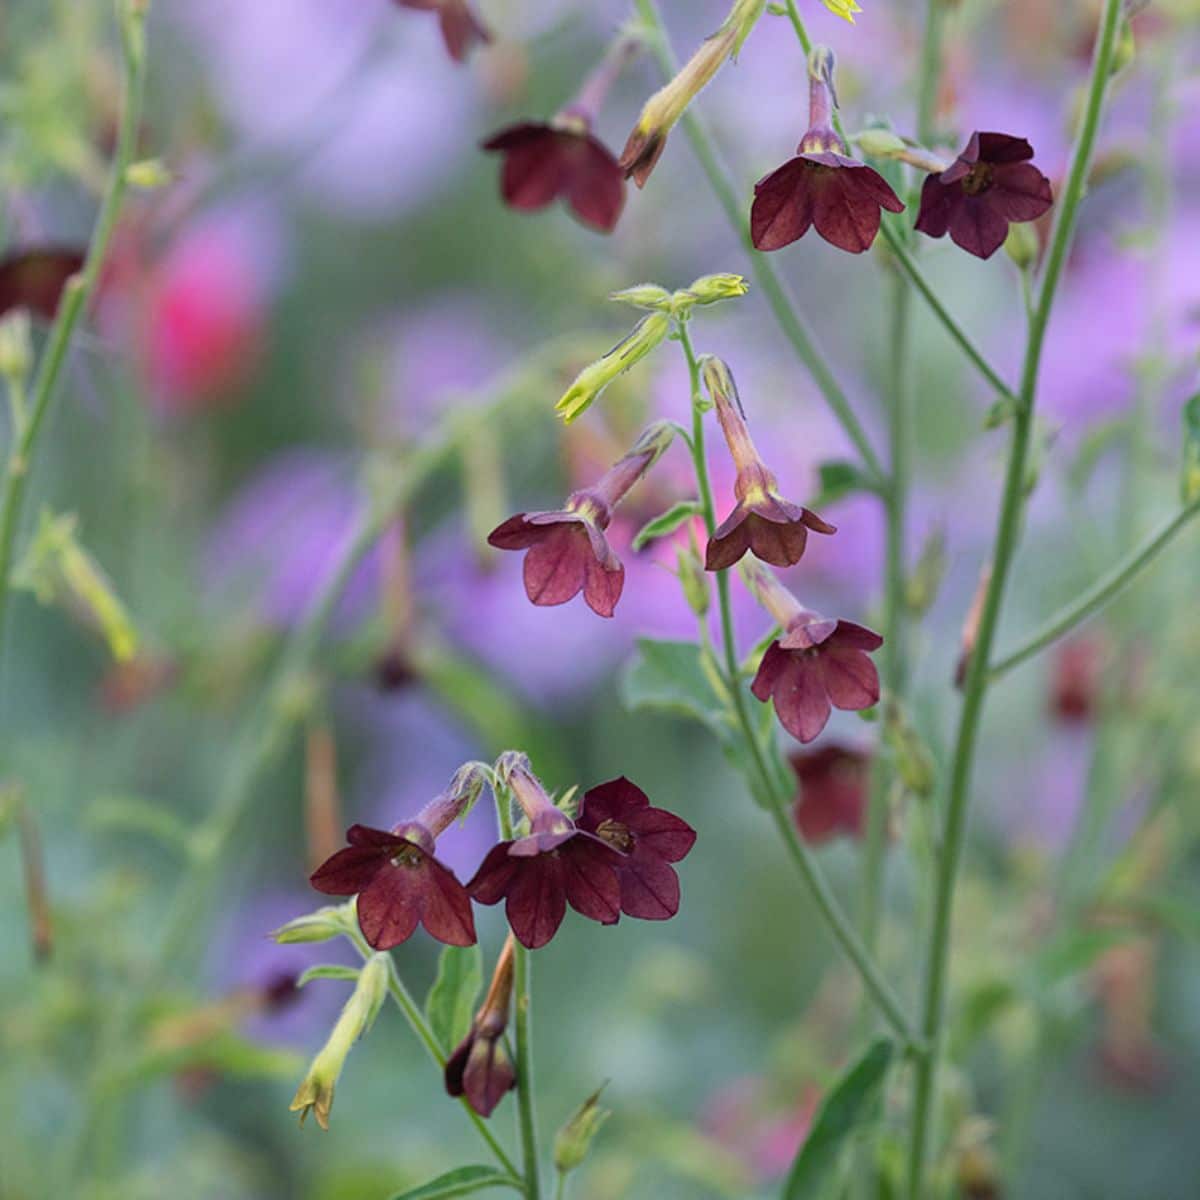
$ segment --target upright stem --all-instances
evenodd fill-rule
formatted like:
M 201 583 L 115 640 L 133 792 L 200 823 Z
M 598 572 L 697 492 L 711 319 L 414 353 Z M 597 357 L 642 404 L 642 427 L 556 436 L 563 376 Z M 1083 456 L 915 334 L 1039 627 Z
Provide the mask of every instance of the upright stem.
M 720 163 L 712 138 L 694 112 L 688 111 L 681 122 L 695 154 L 719 203 L 750 257 L 752 270 L 782 331 L 850 439 L 875 483 L 880 484 L 884 477 L 883 467 L 847 398 L 817 346 L 816 340 L 791 298 L 769 258 L 755 249 L 751 238 L 745 205 Z M 646 25 L 655 34 L 650 43 L 665 79 L 673 78 L 679 67 L 669 45 L 668 35 L 654 0 L 635 0 L 636 7 Z
M 1121 0 L 1106 0 L 1093 58 L 1087 101 L 1066 185 L 1060 200 L 1045 269 L 1029 331 L 992 561 L 993 567 L 974 648 L 970 656 L 945 812 L 941 854 L 935 886 L 934 913 L 927 955 L 922 1026 L 929 1053 L 917 1063 L 908 1173 L 908 1200 L 926 1200 L 924 1184 L 936 1095 L 936 1077 L 942 1050 L 947 971 L 954 895 L 963 850 L 973 762 L 986 691 L 994 636 L 1020 529 L 1041 353 L 1056 291 L 1075 228 L 1110 75 L 1113 48 L 1121 10 Z
M 14 425 L 0 508 L 0 652 L 2 656 L 14 547 L 37 445 L 65 363 L 75 329 L 95 291 L 111 238 L 119 217 L 127 189 L 127 169 L 135 156 L 142 109 L 146 69 L 144 37 L 144 11 L 130 2 L 118 8 L 124 67 L 120 122 L 109 178 L 82 270 L 66 283 L 34 378 L 31 405 L 26 416 L 23 405 L 14 406 Z
M 897 1036 L 908 1046 L 915 1046 L 914 1034 L 898 998 L 856 933 L 821 872 L 808 847 L 800 839 L 787 811 L 790 798 L 770 770 L 748 712 L 736 647 L 727 570 L 716 573 L 725 671 L 736 715 L 759 786 L 785 845 L 834 939 L 860 974 L 866 989 Z M 700 397 L 700 369 L 685 322 L 679 324 L 679 339 L 688 363 L 693 422 L 692 450 L 705 523 L 710 536 L 717 525 L 704 448 L 703 414 L 697 402 Z
M 937 101 L 941 78 L 941 64 L 944 20 L 947 7 L 946 0 L 926 0 L 926 13 L 918 84 L 917 133 L 918 141 L 927 146 L 935 140 L 937 132 L 935 122 Z

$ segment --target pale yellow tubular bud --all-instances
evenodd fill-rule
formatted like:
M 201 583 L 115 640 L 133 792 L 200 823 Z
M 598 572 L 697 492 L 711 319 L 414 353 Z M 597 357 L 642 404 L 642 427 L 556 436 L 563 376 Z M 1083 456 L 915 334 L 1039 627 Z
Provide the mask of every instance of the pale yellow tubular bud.
M 609 295 L 609 300 L 627 304 L 638 308 L 655 311 L 668 311 L 672 303 L 672 294 L 664 288 L 656 284 L 646 283 L 615 291 Z
M 349 932 L 353 924 L 352 903 L 338 906 L 328 906 L 292 920 L 273 932 L 270 936 L 278 944 L 312 943 L 326 941 Z
M 1004 251 L 1020 270 L 1027 270 L 1036 264 L 1040 250 L 1038 237 L 1035 226 L 1031 223 L 1014 223 L 1009 226 L 1008 234 L 1004 243 Z
M 907 145 L 901 137 L 890 130 L 879 128 L 870 128 L 853 135 L 850 140 L 857 144 L 864 154 L 878 158 L 896 158 L 907 149 Z
M 646 356 L 662 342 L 670 331 L 671 319 L 665 312 L 654 312 L 642 319 L 630 334 L 600 359 L 590 364 L 581 371 L 556 405 L 556 411 L 568 425 L 583 413 L 612 381 Z
M 692 298 L 692 302 L 699 305 L 707 305 L 730 299 L 738 298 L 747 294 L 749 287 L 747 280 L 741 275 L 730 273 L 719 273 L 703 276 L 694 281 L 686 290 Z
M 145 159 L 131 164 L 126 168 L 125 177 L 128 184 L 133 187 L 144 190 L 154 190 L 171 184 L 174 180 L 173 174 L 160 159 Z

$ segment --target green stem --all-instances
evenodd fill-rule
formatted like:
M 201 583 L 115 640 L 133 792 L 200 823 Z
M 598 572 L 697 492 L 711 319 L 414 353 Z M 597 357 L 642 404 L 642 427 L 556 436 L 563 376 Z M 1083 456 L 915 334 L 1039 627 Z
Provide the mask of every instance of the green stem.
M 1069 632 L 1112 600 L 1141 574 L 1190 522 L 1200 511 L 1200 502 L 1196 502 L 1178 512 L 1141 546 L 1126 556 L 1071 603 L 1061 609 L 1015 649 L 992 665 L 988 675 L 989 683 L 995 681 Z
M 888 220 L 881 223 L 881 231 L 888 243 L 899 267 L 928 304 L 931 310 L 968 359 L 999 396 L 1016 404 L 1016 396 L 944 305 L 918 266 L 913 256 L 905 246 L 902 237 Z
M 698 117 L 689 110 L 681 122 L 695 154 L 723 210 L 750 257 L 752 270 L 782 331 L 858 452 L 874 484 L 881 488 L 884 477 L 883 467 L 847 398 L 817 346 L 815 337 L 809 329 L 770 260 L 753 246 L 744 204 L 721 165 L 713 140 Z M 665 78 L 671 79 L 678 70 L 678 64 L 671 50 L 666 30 L 654 0 L 635 0 L 638 12 L 652 34 L 651 47 Z
M 866 989 L 895 1033 L 911 1048 L 917 1043 L 898 997 L 863 944 L 820 871 L 812 852 L 800 839 L 787 810 L 791 797 L 772 775 L 749 715 L 736 647 L 727 570 L 716 573 L 727 686 L 759 785 L 782 839 L 835 941 L 860 974 Z M 704 449 L 703 413 L 697 402 L 700 396 L 700 369 L 685 322 L 678 326 L 679 339 L 688 365 L 693 415 L 692 449 L 706 527 L 710 536 L 717 526 Z
M 23 419 L 15 426 L 0 505 L 0 653 L 4 644 L 4 631 L 11 581 L 13 552 L 35 452 L 67 358 L 75 328 L 94 294 L 111 238 L 121 211 L 127 187 L 127 169 L 135 156 L 142 109 L 146 70 L 144 15 L 134 4 L 124 4 L 120 16 L 124 69 L 120 122 L 108 183 L 95 224 L 82 270 L 66 283 L 33 383 L 31 406 L 27 415 L 13 411 Z
M 992 646 L 1023 515 L 1027 464 L 1033 428 L 1038 369 L 1054 297 L 1073 236 L 1109 80 L 1113 48 L 1121 10 L 1121 0 L 1106 0 L 1093 58 L 1087 101 L 1064 191 L 1060 199 L 1044 273 L 1028 337 L 992 561 L 992 573 L 969 666 L 954 753 L 934 900 L 934 911 L 925 972 L 922 1029 L 929 1053 L 917 1063 L 908 1171 L 908 1200 L 927 1200 L 924 1186 L 943 1037 L 946 988 L 954 894 L 963 851 L 973 762 L 989 674 Z
M 920 66 L 918 79 L 917 140 L 928 147 L 936 140 L 935 114 L 941 78 L 941 67 L 944 21 L 947 7 L 946 0 L 927 0 Z

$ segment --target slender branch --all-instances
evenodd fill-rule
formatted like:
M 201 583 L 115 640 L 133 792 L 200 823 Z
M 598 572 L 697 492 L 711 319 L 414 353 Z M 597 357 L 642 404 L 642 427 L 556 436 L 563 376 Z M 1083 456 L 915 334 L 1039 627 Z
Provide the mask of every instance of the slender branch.
M 127 170 L 135 155 L 142 111 L 146 70 L 144 35 L 144 12 L 137 4 L 124 3 L 119 10 L 124 67 L 120 122 L 108 181 L 81 271 L 66 282 L 33 382 L 31 405 L 26 416 L 23 404 L 14 405 L 14 430 L 0 507 L 0 655 L 4 644 L 4 630 L 11 582 L 13 553 L 31 470 L 41 431 L 58 389 L 58 385 L 76 327 L 96 289 L 108 247 L 122 209 L 127 187 Z
M 728 570 L 716 573 L 727 684 L 739 725 L 765 800 L 785 845 L 833 937 L 861 977 L 866 988 L 890 1026 L 906 1044 L 915 1049 L 917 1042 L 899 999 L 855 931 L 824 878 L 809 848 L 801 841 L 786 810 L 790 796 L 782 792 L 765 759 L 747 707 L 735 642 L 729 584 Z M 685 323 L 679 323 L 679 339 L 688 364 L 693 414 L 692 448 L 707 529 L 710 537 L 717 526 L 704 449 L 703 413 L 696 401 L 699 397 L 699 366 Z
M 1032 436 L 1036 388 L 1042 348 L 1055 295 L 1075 228 L 1111 71 L 1112 53 L 1121 10 L 1121 0 L 1106 0 L 1093 58 L 1087 99 L 1066 185 L 1061 198 L 1028 338 L 992 561 L 992 572 L 966 679 L 946 809 L 925 975 L 922 1028 L 930 1052 L 917 1063 L 908 1173 L 908 1200 L 925 1200 L 924 1185 L 942 1041 L 954 894 L 963 851 L 973 762 L 989 674 L 992 646 L 1008 577 L 1018 541 L 1025 496 L 1026 470 Z
M 931 145 L 937 134 L 935 122 L 937 100 L 941 77 L 941 65 L 944 23 L 947 6 L 944 0 L 926 0 L 926 10 L 918 86 L 917 125 L 917 138 L 925 146 Z
M 722 166 L 712 138 L 698 117 L 689 110 L 681 122 L 695 154 L 723 210 L 750 257 L 752 270 L 780 327 L 854 446 L 875 483 L 881 487 L 884 476 L 883 467 L 849 401 L 818 348 L 815 337 L 807 325 L 770 260 L 753 246 L 744 204 Z M 665 78 L 672 78 L 679 67 L 671 49 L 666 30 L 654 0 L 636 0 L 637 9 L 652 35 L 651 47 Z
M 992 665 L 988 675 L 989 683 L 995 681 L 1067 633 L 1102 608 L 1135 580 L 1200 512 L 1200 502 L 1196 502 L 1177 513 L 1139 547 L 1126 556 L 1072 602 L 1062 608 L 1011 652 Z
M 887 220 L 881 223 L 881 231 L 886 239 L 898 265 L 908 279 L 921 294 L 934 314 L 968 359 L 999 396 L 1015 403 L 1016 397 L 1012 390 L 990 363 L 944 305 L 904 244 L 901 236 Z

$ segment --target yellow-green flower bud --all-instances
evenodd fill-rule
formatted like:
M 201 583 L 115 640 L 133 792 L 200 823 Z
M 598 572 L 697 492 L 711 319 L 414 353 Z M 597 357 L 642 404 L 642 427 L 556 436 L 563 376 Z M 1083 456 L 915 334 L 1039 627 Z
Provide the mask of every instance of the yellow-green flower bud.
M 707 305 L 744 296 L 749 289 L 746 279 L 741 275 L 729 273 L 719 273 L 700 277 L 685 289 L 675 294 L 676 310 L 681 299 L 688 305 Z
M 175 180 L 173 174 L 159 158 L 142 160 L 132 163 L 126 168 L 125 179 L 130 186 L 144 190 L 153 190 L 169 185 Z
M 561 415 L 565 423 L 570 424 L 592 404 L 612 381 L 646 356 L 664 340 L 671 327 L 671 318 L 665 312 L 654 312 L 642 319 L 631 333 L 601 358 L 583 369 L 557 403 L 555 411 Z
M 611 293 L 609 297 L 611 301 L 625 303 L 638 308 L 659 311 L 669 311 L 672 304 L 672 294 L 664 288 L 656 284 L 646 283 Z
M 353 902 L 337 906 L 326 906 L 288 922 L 270 935 L 277 944 L 315 943 L 329 940 L 352 931 L 356 926 L 353 916 Z
M 854 14 L 861 12 L 861 7 L 853 0 L 822 0 L 826 8 L 835 15 L 844 19 L 854 25 Z
M 863 153 L 871 157 L 882 158 L 894 158 L 906 150 L 907 145 L 903 138 L 888 129 L 880 128 L 869 128 L 853 135 L 851 140 L 857 144 Z
M 554 1146 L 554 1163 L 559 1174 L 565 1175 L 582 1165 L 590 1150 L 591 1144 L 600 1128 L 611 1114 L 609 1110 L 599 1107 L 598 1102 L 603 1086 L 586 1099 L 580 1107 L 556 1135 Z
M 1004 244 L 1004 249 L 1006 253 L 1019 269 L 1026 270 L 1030 268 L 1036 263 L 1040 249 L 1038 237 L 1034 223 L 1011 223 Z

